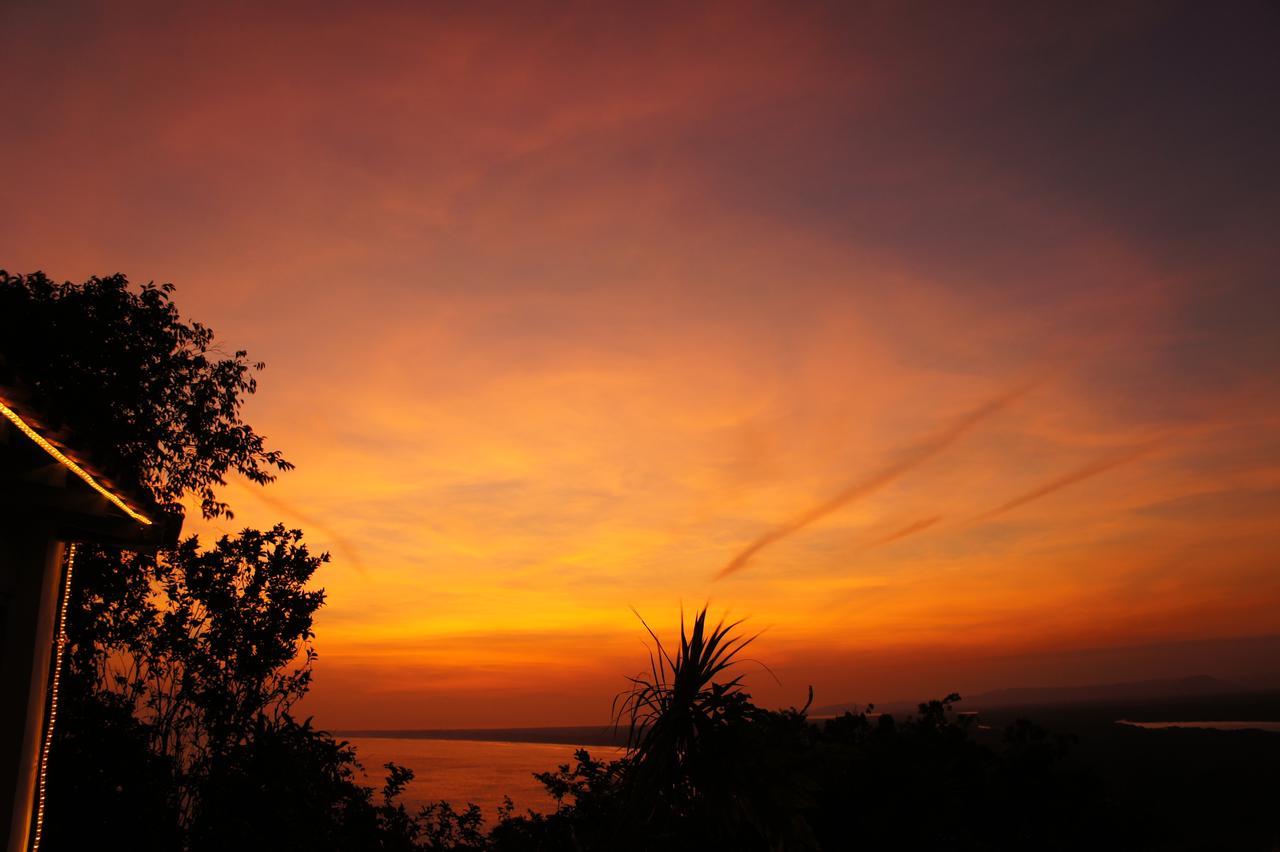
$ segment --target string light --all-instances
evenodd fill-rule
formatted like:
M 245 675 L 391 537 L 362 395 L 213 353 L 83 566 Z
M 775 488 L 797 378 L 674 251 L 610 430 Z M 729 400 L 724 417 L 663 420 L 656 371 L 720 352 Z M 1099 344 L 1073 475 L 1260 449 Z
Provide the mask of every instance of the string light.
M 42 834 L 46 795 L 46 778 L 49 758 L 57 715 L 60 673 L 67 639 L 65 627 L 77 546 L 72 542 L 67 550 L 66 566 L 57 625 L 49 700 L 49 708 L 40 757 L 37 785 L 37 799 L 34 830 L 30 850 L 38 852 Z
M 0 413 L 50 455 L 85 482 L 92 488 L 135 520 L 144 525 L 151 525 L 152 521 L 145 516 L 129 507 L 123 500 L 97 482 L 90 474 L 35 431 L 15 412 L 0 400 Z

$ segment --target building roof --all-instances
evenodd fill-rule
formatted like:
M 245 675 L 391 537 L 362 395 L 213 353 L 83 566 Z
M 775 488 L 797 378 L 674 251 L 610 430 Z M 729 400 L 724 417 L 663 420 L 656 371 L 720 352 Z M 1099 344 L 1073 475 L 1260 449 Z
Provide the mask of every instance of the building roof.
M 0 507 L 11 513 L 36 514 L 53 519 L 66 538 L 142 549 L 175 544 L 183 517 L 157 505 L 142 485 L 121 474 L 118 460 L 88 455 L 70 430 L 48 418 L 19 377 L 0 358 Z

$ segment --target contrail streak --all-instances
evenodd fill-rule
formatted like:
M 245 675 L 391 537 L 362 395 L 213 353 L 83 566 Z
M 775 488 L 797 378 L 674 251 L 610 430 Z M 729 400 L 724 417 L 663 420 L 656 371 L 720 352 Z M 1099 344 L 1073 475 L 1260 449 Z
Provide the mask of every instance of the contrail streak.
M 976 520 L 988 520 L 1086 479 L 1100 474 L 1135 460 L 1153 448 L 1156 442 L 1148 442 L 1113 455 L 1102 458 L 1052 480 L 1012 499 L 1005 503 L 979 516 Z
M 927 529 L 941 520 L 942 516 L 933 516 L 925 519 L 918 520 L 883 537 L 872 541 L 864 546 L 863 551 L 896 541 Z
M 269 507 L 285 514 L 307 527 L 317 530 L 331 540 L 335 548 L 344 556 L 360 576 L 367 577 L 367 571 L 356 549 L 347 538 L 339 533 L 330 526 L 300 512 L 288 503 L 273 496 L 264 493 L 264 489 L 247 487 L 238 482 L 230 480 L 238 487 Z
M 1028 384 L 988 402 L 962 417 L 943 431 L 907 449 L 897 461 L 866 478 L 850 485 L 830 499 L 814 507 L 756 539 L 729 562 L 713 579 L 721 579 L 742 569 L 755 554 L 764 548 L 798 531 L 856 499 L 888 485 L 909 471 L 942 452 L 978 423 L 1000 410 L 1027 392 L 1032 387 Z

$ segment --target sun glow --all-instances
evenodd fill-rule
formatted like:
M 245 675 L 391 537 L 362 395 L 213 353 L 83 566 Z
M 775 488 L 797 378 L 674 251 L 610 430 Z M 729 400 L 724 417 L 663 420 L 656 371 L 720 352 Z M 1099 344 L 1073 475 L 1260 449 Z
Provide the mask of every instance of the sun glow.
M 245 527 L 296 526 L 333 559 L 315 577 L 327 598 L 315 622 L 321 656 L 306 712 L 330 728 L 385 728 L 592 724 L 605 720 L 622 677 L 647 661 L 631 606 L 665 631 L 683 605 L 747 615 L 764 634 L 751 650 L 779 676 L 758 675 L 753 697 L 770 706 L 804 702 L 882 701 L 1050 682 L 1103 682 L 1275 670 L 1280 629 L 1280 354 L 1274 329 L 1277 203 L 1268 53 L 1224 58 L 1203 78 L 1187 66 L 1181 41 L 1142 35 L 1168 4 L 1142 4 L 1084 22 L 1078 15 L 914 16 L 882 4 L 813 4 L 800 16 L 752 4 L 721 4 L 671 17 L 647 3 L 621 15 L 610 4 L 434 12 L 428 5 L 377 4 L 309 17 L 263 8 L 247 28 L 212 4 L 64 26 L 56 4 L 23 4 L 22 25 L 5 28 L 8 113 L 35 117 L 0 140 L 0 177 L 22 209 L 0 231 L 3 264 L 78 282 L 107 271 L 176 284 L 179 311 L 269 365 L 244 419 L 298 467 L 267 487 L 232 475 L 221 493 L 236 517 L 206 519 L 193 502 L 183 528 L 206 544 Z M 1188 126 L 1184 108 L 1209 93 L 1213 120 Z M 1167 73 L 1191 75 L 1156 98 L 1143 94 Z

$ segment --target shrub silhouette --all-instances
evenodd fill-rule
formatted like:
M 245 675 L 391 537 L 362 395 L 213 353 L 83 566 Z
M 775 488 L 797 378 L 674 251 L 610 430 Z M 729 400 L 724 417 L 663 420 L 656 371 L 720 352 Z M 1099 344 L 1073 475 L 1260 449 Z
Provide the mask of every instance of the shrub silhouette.
M 488 836 L 494 850 L 570 849 L 718 849 L 1019 850 L 1023 849 L 1132 848 L 1118 842 L 1095 780 L 1062 764 L 1071 743 L 1024 721 L 1011 726 L 999 748 L 975 740 L 972 717 L 954 713 L 957 695 L 919 705 L 917 713 L 900 719 L 868 710 L 814 723 L 807 718 L 805 708 L 774 712 L 753 705 L 740 677 L 714 678 L 730 669 L 749 639 L 735 635 L 736 623 L 707 629 L 707 611 L 702 610 L 670 656 L 652 630 L 645 626 L 655 645 L 649 674 L 632 678 L 619 715 L 629 722 L 629 747 L 624 758 L 606 764 L 579 750 L 574 762 L 538 776 L 558 804 L 551 815 L 506 813 Z
M 615 720 L 628 719 L 628 746 L 633 767 L 630 778 L 637 805 L 644 810 L 636 815 L 643 819 L 651 818 L 655 809 L 664 808 L 679 815 L 697 792 L 691 785 L 690 769 L 699 762 L 701 750 L 708 739 L 746 709 L 740 675 L 718 683 L 714 679 L 737 663 L 736 656 L 754 640 L 732 635 L 739 622 L 726 625 L 723 620 L 708 631 L 706 607 L 694 616 L 691 629 L 687 631 L 682 614 L 679 644 L 673 657 L 654 631 L 640 618 L 654 645 L 649 654 L 649 672 L 629 678 L 632 687 L 615 700 Z
M 778 748 L 777 737 L 759 737 L 783 718 L 754 707 L 738 673 L 730 676 L 742 653 L 756 638 L 735 632 L 743 622 L 726 623 L 724 619 L 709 628 L 707 607 L 702 607 L 687 628 L 682 613 L 679 640 L 673 655 L 644 620 L 640 619 L 652 642 L 649 671 L 628 679 L 632 686 L 618 697 L 615 719 L 628 722 L 628 756 L 625 775 L 626 809 L 618 824 L 647 826 L 649 832 L 660 831 L 665 843 L 673 847 L 695 838 L 711 842 L 758 842 L 770 847 L 810 848 L 813 844 L 807 824 L 796 809 L 805 801 L 802 785 L 786 762 L 786 749 Z

